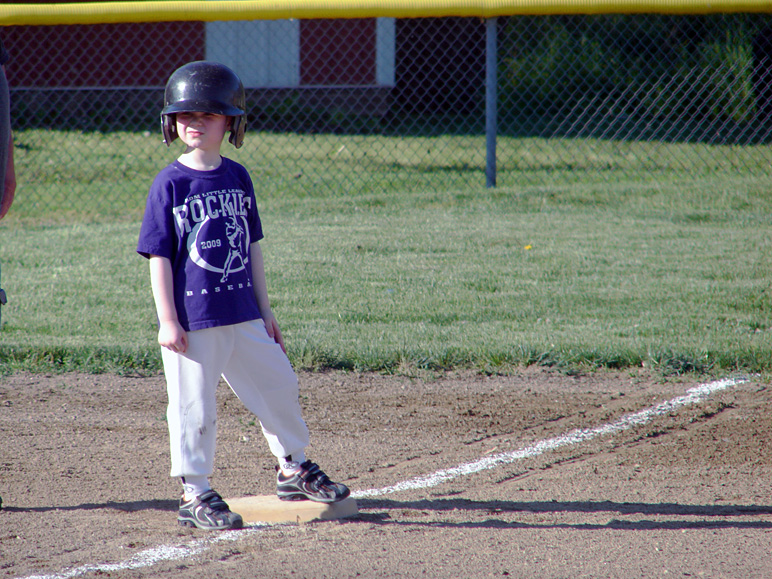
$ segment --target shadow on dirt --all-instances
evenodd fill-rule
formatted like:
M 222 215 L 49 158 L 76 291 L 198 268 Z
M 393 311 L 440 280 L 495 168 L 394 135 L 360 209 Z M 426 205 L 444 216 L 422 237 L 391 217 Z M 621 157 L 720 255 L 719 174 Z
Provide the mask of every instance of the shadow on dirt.
M 147 510 L 170 511 L 176 511 L 179 507 L 179 502 L 175 500 L 152 500 L 150 501 L 116 502 L 109 501 L 104 503 L 87 503 L 78 505 L 64 506 L 31 507 L 9 506 L 3 506 L 2 510 L 8 512 L 31 513 L 29 512 L 41 513 L 57 511 L 71 511 L 90 510 L 109 509 L 126 512 L 133 512 Z
M 554 528 L 638 530 L 661 529 L 744 528 L 772 529 L 772 521 L 732 520 L 733 517 L 747 517 L 772 514 L 772 505 L 695 505 L 672 503 L 621 503 L 610 501 L 583 501 L 579 502 L 541 501 L 528 502 L 506 501 L 474 501 L 466 499 L 444 499 L 409 501 L 397 501 L 377 499 L 357 499 L 359 509 L 386 512 L 360 513 L 359 519 L 374 523 L 408 525 L 421 525 L 431 527 L 501 528 Z M 453 523 L 448 521 L 434 522 L 399 521 L 391 519 L 390 510 L 400 511 L 402 515 L 409 515 L 408 511 L 428 512 L 477 511 L 494 517 L 514 513 L 532 514 L 537 513 L 615 513 L 623 516 L 631 515 L 696 517 L 700 520 L 627 520 L 612 519 L 604 523 L 549 523 L 537 524 L 514 521 L 507 521 L 495 518 L 477 522 L 473 521 Z

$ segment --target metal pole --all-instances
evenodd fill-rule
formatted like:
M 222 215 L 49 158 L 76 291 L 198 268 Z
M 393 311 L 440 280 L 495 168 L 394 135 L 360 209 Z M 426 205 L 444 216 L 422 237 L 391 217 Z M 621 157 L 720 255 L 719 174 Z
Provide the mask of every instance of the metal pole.
M 486 129 L 486 186 L 490 188 L 496 186 L 496 148 L 497 126 L 497 17 L 486 19 Z

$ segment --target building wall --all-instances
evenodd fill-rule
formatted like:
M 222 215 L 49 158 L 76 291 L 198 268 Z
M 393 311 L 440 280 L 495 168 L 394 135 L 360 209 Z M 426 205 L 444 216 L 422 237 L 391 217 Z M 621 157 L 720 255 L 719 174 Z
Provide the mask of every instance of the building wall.
M 53 88 L 154 87 L 163 86 L 170 72 L 188 61 L 204 58 L 204 23 L 173 22 L 167 23 L 55 26 L 16 26 L 3 29 L 2 34 L 11 59 L 7 66 L 9 82 L 14 88 Z
M 10 84 L 16 88 L 70 88 L 163 87 L 169 74 L 184 63 L 205 58 L 222 62 L 237 70 L 247 88 L 289 88 L 309 86 L 390 86 L 394 84 L 394 19 L 359 19 L 349 20 L 216 22 L 210 23 L 182 22 L 98 25 L 8 27 L 1 32 L 12 59 L 7 68 Z

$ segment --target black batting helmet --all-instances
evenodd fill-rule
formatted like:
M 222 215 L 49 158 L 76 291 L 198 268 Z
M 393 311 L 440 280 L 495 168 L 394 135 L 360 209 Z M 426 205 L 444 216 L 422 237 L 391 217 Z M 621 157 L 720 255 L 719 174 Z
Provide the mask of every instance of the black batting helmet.
M 209 61 L 195 61 L 182 66 L 173 72 L 166 84 L 164 98 L 164 107 L 161 112 L 161 119 L 164 141 L 168 147 L 177 136 L 175 114 L 181 112 L 205 112 L 233 117 L 229 140 L 237 149 L 242 145 L 246 128 L 245 93 L 241 80 L 231 69 L 220 63 Z

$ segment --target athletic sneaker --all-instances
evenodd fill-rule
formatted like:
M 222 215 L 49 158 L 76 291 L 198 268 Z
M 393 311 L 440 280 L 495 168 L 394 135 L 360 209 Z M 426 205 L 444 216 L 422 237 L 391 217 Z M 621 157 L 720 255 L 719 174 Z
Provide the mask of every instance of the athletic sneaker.
M 282 500 L 309 500 L 322 503 L 334 503 L 349 497 L 350 491 L 344 484 L 332 482 L 326 474 L 316 464 L 308 460 L 300 464 L 300 469 L 292 475 L 286 477 L 279 468 L 277 476 L 277 496 Z
M 237 529 L 243 527 L 243 521 L 241 516 L 230 511 L 227 504 L 217 492 L 210 490 L 188 501 L 181 497 L 178 518 L 179 525 L 194 527 L 205 530 L 218 530 Z

